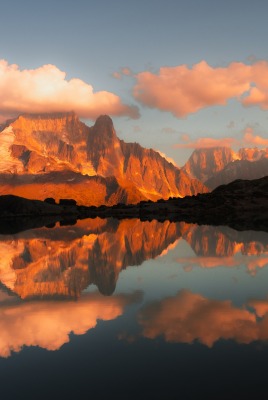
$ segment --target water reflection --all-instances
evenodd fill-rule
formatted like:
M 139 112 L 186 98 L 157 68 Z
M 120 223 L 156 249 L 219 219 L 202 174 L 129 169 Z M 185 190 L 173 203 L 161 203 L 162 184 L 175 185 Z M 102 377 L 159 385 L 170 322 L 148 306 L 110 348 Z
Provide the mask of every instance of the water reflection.
M 248 271 L 251 275 L 255 275 L 258 269 L 263 268 L 268 264 L 268 233 L 264 232 L 246 231 L 239 232 L 227 227 L 218 227 L 191 225 L 188 230 L 184 233 L 183 238 L 189 243 L 196 256 L 186 258 L 178 257 L 177 262 L 184 265 L 185 271 L 191 271 L 194 266 L 198 266 L 204 268 L 215 268 L 220 266 L 233 267 L 245 264 Z
M 15 301 L 14 297 L 11 299 L 1 294 L 0 314 L 0 357 L 6 357 L 10 356 L 12 351 L 19 352 L 23 346 L 37 346 L 50 350 L 56 350 L 69 341 L 69 336 L 71 332 L 80 336 L 96 326 L 98 320 L 108 321 L 116 318 L 122 315 L 126 306 L 141 300 L 141 293 L 137 292 L 132 294 L 124 294 L 116 295 L 111 298 L 104 297 L 97 293 L 86 293 L 82 295 L 78 302 L 47 301 L 39 302 L 34 301 L 28 302 L 21 302 Z
M 126 329 L 119 328 L 118 337 L 155 339 L 161 336 L 169 343 L 192 343 L 197 340 L 210 347 L 220 339 L 231 339 L 239 343 L 251 343 L 255 340 L 268 340 L 268 309 L 267 290 L 260 295 L 248 296 L 248 286 L 242 286 L 243 295 L 246 300 L 237 305 L 226 288 L 228 295 L 223 299 L 193 290 L 197 281 L 194 271 L 196 266 L 209 270 L 218 267 L 234 268 L 244 264 L 257 283 L 254 293 L 258 294 L 259 282 L 255 276 L 257 269 L 263 269 L 268 263 L 268 232 L 239 232 L 227 227 L 217 227 L 201 226 L 182 223 L 150 221 L 104 219 L 80 220 L 76 225 L 64 226 L 56 225 L 53 229 L 44 227 L 8 235 L 0 235 L 0 280 L 2 287 L 0 294 L 0 356 L 7 357 L 13 351 L 18 352 L 24 346 L 37 346 L 51 350 L 58 349 L 69 340 L 70 333 L 83 334 L 96 326 L 98 320 L 110 321 L 127 314 L 127 305 L 135 305 L 135 312 L 127 317 L 127 325 L 136 330 L 135 334 Z M 130 266 L 140 266 L 146 260 L 160 266 L 162 276 L 157 278 L 157 270 L 152 272 L 147 264 L 146 268 L 139 268 L 137 277 Z M 178 271 L 192 276 L 185 287 L 182 279 L 175 282 Z M 116 290 L 120 273 L 124 276 L 118 294 Z M 138 280 L 150 282 L 142 287 L 143 294 L 137 284 Z M 85 292 L 90 287 L 97 288 L 99 293 Z M 181 243 L 186 246 L 187 252 L 180 253 Z M 221 280 L 210 284 L 223 288 Z M 154 299 L 145 298 L 150 292 Z M 158 282 L 152 289 L 151 281 Z M 210 285 L 209 276 L 206 284 Z
M 60 298 L 77 298 L 83 289 L 92 284 L 96 285 L 101 293 L 105 295 L 110 295 L 114 292 L 120 271 L 131 265 L 140 265 L 144 260 L 154 258 L 159 255 L 180 236 L 180 225 L 167 221 L 163 223 L 155 221 L 142 223 L 138 220 L 105 220 L 97 218 L 96 219 L 79 221 L 77 225 L 69 227 L 63 226 L 52 229 L 43 228 L 12 235 L 0 235 L 0 250 L 3 255 L 0 268 L 0 281 L 7 287 L 23 299 L 55 297 Z
M 195 294 L 188 290 L 182 290 L 176 296 L 167 298 L 148 305 L 140 311 L 138 316 L 139 322 L 143 328 L 142 335 L 148 338 L 154 339 L 159 336 L 163 336 L 167 342 L 180 343 L 192 343 L 197 340 L 210 347 L 220 339 L 232 339 L 239 343 L 250 343 L 257 340 L 268 340 L 268 300 L 251 300 L 246 304 L 239 308 L 234 306 L 230 300 L 222 301 L 213 299 L 209 299 L 199 294 Z

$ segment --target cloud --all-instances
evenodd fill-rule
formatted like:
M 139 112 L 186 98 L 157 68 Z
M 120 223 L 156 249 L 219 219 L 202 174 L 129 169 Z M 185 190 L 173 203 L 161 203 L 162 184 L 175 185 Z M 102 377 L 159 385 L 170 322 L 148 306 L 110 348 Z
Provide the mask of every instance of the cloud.
M 143 335 L 148 338 L 153 339 L 159 336 L 163 336 L 167 342 L 191 343 L 197 340 L 211 348 L 215 342 L 221 339 L 231 339 L 241 343 L 249 343 L 256 340 L 268 340 L 268 301 L 264 301 L 252 300 L 248 305 L 253 307 L 259 317 L 264 317 L 260 321 L 254 312 L 251 312 L 244 307 L 240 308 L 236 307 L 228 300 L 225 301 L 209 299 L 199 294 L 195 294 L 187 290 L 182 290 L 176 296 L 157 301 L 143 308 L 138 315 L 138 320 L 143 328 Z
M 163 127 L 161 130 L 162 133 L 172 134 L 177 132 L 176 131 L 174 128 L 168 127 Z
M 232 137 L 219 138 L 203 137 L 193 140 L 191 140 L 190 136 L 186 134 L 181 136 L 182 143 L 178 143 L 173 145 L 174 148 L 184 149 L 198 149 L 220 147 L 231 147 L 235 146 L 246 147 L 268 147 L 268 139 L 263 137 L 259 135 L 255 135 L 253 127 L 246 127 L 243 133 L 243 137 L 241 139 L 237 139 Z
M 246 106 L 256 105 L 263 109 L 268 109 L 268 62 L 264 61 L 258 61 L 251 65 L 237 62 L 233 62 L 226 67 L 211 67 L 204 61 L 189 67 L 186 65 L 181 65 L 173 67 L 162 67 L 157 74 L 149 71 L 144 71 L 136 75 L 136 83 L 133 88 L 133 95 L 135 99 L 145 106 L 163 111 L 171 112 L 175 117 L 182 118 L 187 116 L 209 106 L 222 105 L 226 105 L 229 99 L 236 99 Z
M 16 65 L 10 65 L 4 60 L 0 60 L 0 114 L 3 115 L 15 116 L 22 113 L 33 113 L 74 111 L 81 117 L 94 119 L 103 113 L 115 116 L 127 116 L 131 118 L 139 118 L 139 112 L 137 107 L 123 104 L 118 96 L 110 92 L 104 91 L 94 92 L 93 87 L 81 80 L 76 78 L 66 80 L 66 73 L 57 68 L 55 65 L 48 64 L 32 70 L 22 70 Z
M 72 332 L 77 335 L 81 335 L 94 328 L 97 324 L 98 320 L 112 320 L 123 314 L 125 306 L 140 300 L 140 294 L 136 293 L 127 295 L 117 295 L 108 298 L 95 293 L 86 293 L 76 302 L 60 302 L 52 301 L 30 302 L 15 304 L 13 300 L 10 304 L 5 303 L 0 306 L 0 357 L 9 357 L 12 351 L 19 352 L 23 346 L 38 346 L 50 350 L 57 350 L 65 343 L 69 342 L 69 334 Z
M 175 261 L 182 265 L 185 272 L 189 272 L 193 270 L 194 267 L 204 268 L 208 269 L 221 267 L 228 268 L 232 268 L 240 266 L 242 267 L 245 266 L 247 270 L 250 275 L 255 276 L 259 269 L 266 268 L 268 265 L 268 257 L 258 255 L 249 257 L 241 256 L 237 256 L 222 256 L 218 257 L 214 256 L 208 257 L 204 257 L 200 256 L 184 258 L 177 258 Z
M 174 148 L 182 148 L 197 149 L 203 148 L 224 147 L 230 147 L 239 143 L 236 139 L 230 137 L 215 139 L 217 138 L 202 137 L 204 138 L 199 138 L 195 140 L 190 140 L 187 142 L 176 144 L 175 143 Z M 185 140 L 189 139 L 189 137 L 185 135 L 184 140 Z
M 115 71 L 112 75 L 115 79 L 121 80 L 123 76 L 133 76 L 133 73 L 129 67 L 122 67 L 119 71 Z
M 116 72 L 112 73 L 112 75 L 114 78 L 119 80 L 122 79 L 122 74 L 119 72 Z
M 266 138 L 264 138 L 258 135 L 254 135 L 253 128 L 251 127 L 247 127 L 244 132 L 243 141 L 246 147 L 247 146 L 267 146 L 268 148 L 268 139 Z

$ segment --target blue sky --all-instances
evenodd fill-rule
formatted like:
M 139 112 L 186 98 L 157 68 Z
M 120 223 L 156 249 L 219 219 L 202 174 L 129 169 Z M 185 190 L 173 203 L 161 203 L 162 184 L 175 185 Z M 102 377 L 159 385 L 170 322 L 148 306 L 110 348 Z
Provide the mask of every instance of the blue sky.
M 54 66 L 53 74 L 58 70 L 66 73 L 63 79 L 67 81 L 77 78 L 93 88 L 94 93 L 105 91 L 117 96 L 108 100 L 117 102 L 111 110 L 116 110 L 118 100 L 121 105 L 112 117 L 119 137 L 130 142 L 136 141 L 144 146 L 158 149 L 181 165 L 185 162 L 199 138 L 233 138 L 229 142 L 233 147 L 246 146 L 268 147 L 268 131 L 267 127 L 268 115 L 266 100 L 268 89 L 266 82 L 258 83 L 257 78 L 245 78 L 243 89 L 239 88 L 222 100 L 217 99 L 213 102 L 215 88 L 222 79 L 216 80 L 214 70 L 218 77 L 219 68 L 224 69 L 224 84 L 229 91 L 234 82 L 247 72 L 247 66 L 268 61 L 267 39 L 268 35 L 267 17 L 268 13 L 268 2 L 264 0 L 247 1 L 235 0 L 220 1 L 200 0 L 176 1 L 172 0 L 102 1 L 81 0 L 71 1 L 10 0 L 2 2 L 0 20 L 0 59 L 5 60 L 9 65 L 16 64 L 19 71 L 33 71 L 46 65 Z M 176 79 L 181 70 L 170 70 L 174 87 L 187 81 L 188 86 L 179 91 L 166 90 L 165 83 L 158 80 L 160 68 L 180 67 L 185 65 L 188 72 L 183 81 Z M 18 97 L 23 105 L 30 101 L 20 94 L 14 95 L 15 90 L 9 80 L 10 94 L 0 81 L 0 114 L 7 116 L 9 112 L 4 99 Z M 79 113 L 89 125 L 93 124 L 97 112 L 108 113 L 105 103 L 88 116 L 85 111 Z M 253 94 L 246 107 L 241 99 L 249 93 L 248 82 L 252 87 L 260 85 L 262 94 Z M 191 105 L 185 115 L 174 115 L 168 99 L 170 93 L 178 114 L 190 98 Z M 152 77 L 161 84 L 156 95 L 158 102 L 151 98 L 156 92 L 147 84 Z M 204 61 L 209 68 L 193 77 L 190 71 Z M 29 76 L 21 86 L 30 93 L 33 87 Z M 260 70 L 249 73 L 255 77 L 266 76 L 266 65 Z M 197 102 L 193 98 L 194 84 L 189 87 L 190 81 L 197 79 Z M 233 73 L 229 67 L 233 63 L 240 63 L 239 72 Z M 207 101 L 207 89 L 215 78 L 215 83 Z M 47 79 L 51 79 L 51 71 L 41 79 L 45 88 Z M 139 93 L 134 97 L 133 90 L 140 81 Z M 12 113 L 21 111 L 17 104 Z M 140 75 L 145 72 L 151 74 L 149 78 Z M 162 105 L 161 92 L 167 101 Z M 18 79 L 24 80 L 26 74 L 22 74 Z M 135 114 L 139 109 L 139 119 Z M 182 104 L 178 110 L 177 102 Z M 245 133 L 249 134 L 245 142 Z M 228 73 L 233 78 L 228 80 Z M 75 97 L 76 89 L 72 88 Z

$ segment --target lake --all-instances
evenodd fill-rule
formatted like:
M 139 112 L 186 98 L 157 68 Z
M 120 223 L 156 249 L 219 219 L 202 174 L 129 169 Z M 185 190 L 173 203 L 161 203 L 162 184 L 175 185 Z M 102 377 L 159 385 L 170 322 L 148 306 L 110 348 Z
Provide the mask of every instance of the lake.
M 193 224 L 151 221 L 103 219 L 96 218 L 78 221 L 75 225 L 56 225 L 0 236 L 0 353 L 1 399 L 33 398 L 68 399 L 105 399 L 109 397 L 117 399 L 195 399 L 201 395 L 206 399 L 266 399 L 268 354 L 268 233 L 249 231 L 239 232 L 227 227 L 198 226 Z

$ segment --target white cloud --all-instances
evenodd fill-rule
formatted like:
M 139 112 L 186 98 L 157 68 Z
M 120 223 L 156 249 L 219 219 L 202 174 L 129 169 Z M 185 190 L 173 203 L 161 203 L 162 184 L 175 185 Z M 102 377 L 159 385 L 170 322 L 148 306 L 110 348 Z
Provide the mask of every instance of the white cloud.
M 48 64 L 32 70 L 21 70 L 18 65 L 10 65 L 6 60 L 0 60 L 0 115 L 5 116 L 9 115 L 11 116 L 29 112 L 32 113 L 49 112 L 74 111 L 81 117 L 94 119 L 101 114 L 108 114 L 114 116 L 127 116 L 133 118 L 139 118 L 139 112 L 137 107 L 123 104 L 118 96 L 110 92 L 104 91 L 95 92 L 91 85 L 79 79 L 75 78 L 68 80 L 66 78 L 66 73 L 57 68 L 55 65 Z

